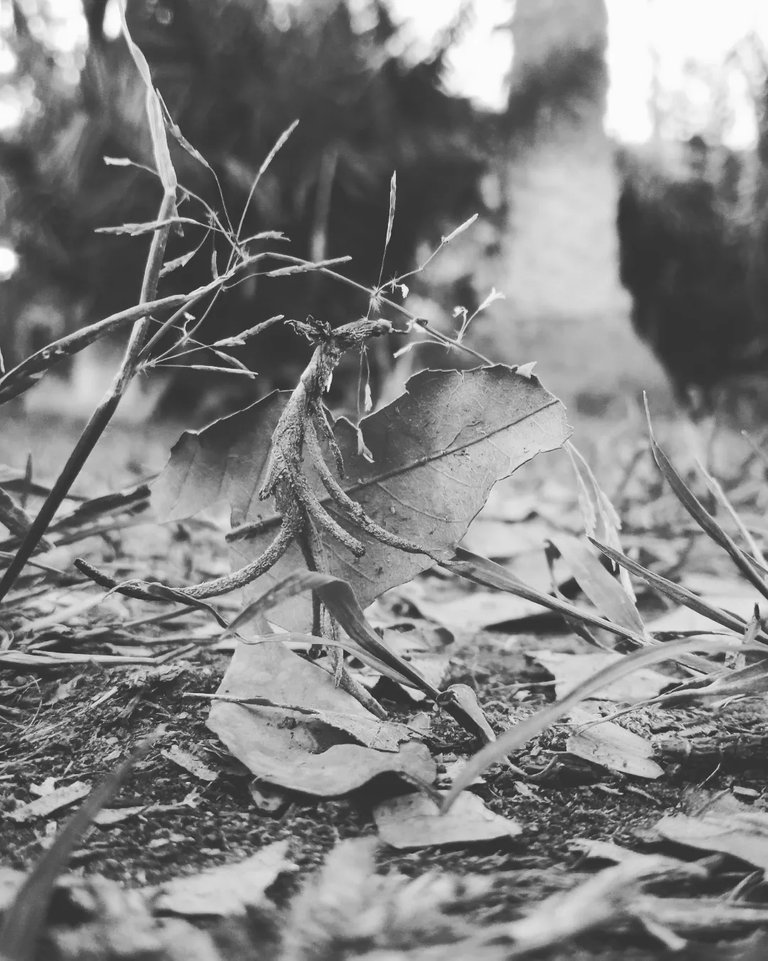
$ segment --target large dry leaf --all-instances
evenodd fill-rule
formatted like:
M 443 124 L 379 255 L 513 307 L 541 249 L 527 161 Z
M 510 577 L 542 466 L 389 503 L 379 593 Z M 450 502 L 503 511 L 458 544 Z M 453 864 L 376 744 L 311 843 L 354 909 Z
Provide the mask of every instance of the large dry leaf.
M 437 769 L 425 745 L 407 740 L 412 734 L 405 726 L 377 719 L 348 694 L 335 687 L 332 676 L 288 650 L 278 640 L 261 643 L 239 645 L 217 693 L 226 697 L 260 699 L 270 704 L 241 704 L 223 700 L 214 702 L 207 723 L 233 753 L 258 778 L 281 787 L 317 796 L 337 796 L 358 788 L 379 774 L 393 772 L 431 784 Z M 373 747 L 345 742 L 353 738 Z
M 361 421 L 363 444 L 373 454 L 373 464 L 358 453 L 358 434 L 352 423 L 341 418 L 333 430 L 346 466 L 345 489 L 380 525 L 449 558 L 494 485 L 538 453 L 560 448 L 569 433 L 562 404 L 532 377 L 525 377 L 509 367 L 497 366 L 469 371 L 424 371 L 409 379 L 405 393 L 388 406 Z M 288 396 L 275 393 L 263 401 L 196 434 L 183 434 L 152 493 L 158 515 L 168 520 L 186 517 L 223 496 L 230 502 L 233 525 L 258 524 L 256 535 L 233 543 L 239 565 L 257 558 L 275 535 L 281 520 L 270 503 L 258 500 L 272 433 Z M 435 563 L 426 555 L 408 554 L 384 545 L 340 518 L 310 466 L 306 475 L 328 510 L 366 546 L 366 555 L 358 560 L 323 533 L 329 572 L 349 582 L 363 607 L 386 589 L 405 582 Z M 293 599 L 271 616 L 280 625 L 299 632 L 309 627 L 309 603 Z M 296 546 L 259 583 L 260 591 L 306 563 Z

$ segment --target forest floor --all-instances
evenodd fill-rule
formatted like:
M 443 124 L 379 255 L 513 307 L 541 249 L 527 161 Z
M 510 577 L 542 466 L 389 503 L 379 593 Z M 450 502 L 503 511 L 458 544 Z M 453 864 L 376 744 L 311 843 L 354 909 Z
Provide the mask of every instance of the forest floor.
M 9 600 L 14 630 L 25 650 L 61 652 L 63 663 L 42 668 L 11 662 L 0 666 L 0 911 L 7 910 L 23 877 L 38 863 L 75 807 L 145 734 L 156 737 L 117 795 L 76 844 L 51 905 L 38 958 L 372 959 L 510 958 L 535 953 L 554 959 L 754 958 L 765 956 L 759 926 L 768 924 L 768 763 L 768 713 L 761 690 L 742 696 L 666 707 L 646 703 L 660 689 L 646 671 L 626 677 L 622 690 L 588 703 L 605 715 L 638 701 L 618 723 L 653 747 L 651 769 L 622 744 L 577 751 L 572 726 L 560 721 L 512 755 L 513 766 L 494 764 L 473 789 L 490 811 L 516 826 L 500 837 L 407 849 L 380 839 L 377 846 L 340 843 L 387 834 L 374 814 L 381 801 L 404 789 L 393 775 L 382 775 L 344 797 L 327 799 L 276 789 L 255 778 L 205 725 L 212 702 L 198 696 L 215 693 L 235 649 L 203 610 L 164 623 L 150 620 L 157 608 L 81 582 L 20 585 Z M 441 681 L 472 687 L 492 726 L 500 731 L 551 702 L 584 677 L 584 658 L 604 657 L 559 616 L 525 604 L 484 611 L 475 592 L 451 576 L 428 573 L 380 598 L 370 619 L 424 640 L 423 655 Z M 635 402 L 620 400 L 600 413 L 576 414 L 574 438 L 623 520 L 622 548 L 648 565 L 748 619 L 756 598 L 725 554 L 696 527 L 662 482 L 650 457 L 644 420 Z M 564 451 L 539 456 L 498 487 L 465 543 L 546 592 L 553 586 L 543 547 L 548 538 L 583 532 L 576 482 Z M 55 570 L 68 571 L 76 555 L 108 567 L 114 575 L 191 584 L 229 570 L 221 517 L 159 527 L 141 513 L 128 524 L 61 541 L 44 559 Z M 160 469 L 179 430 L 172 425 L 113 428 L 94 455 L 79 488 L 84 497 L 124 489 Z M 765 537 L 766 465 L 736 431 L 717 434 L 708 461 L 751 533 Z M 0 462 L 16 478 L 32 449 L 35 482 L 52 481 L 77 433 L 66 421 L 20 416 L 3 428 Z M 383 682 L 374 690 L 392 719 L 420 724 L 443 786 L 459 760 L 479 747 L 452 719 Z M 686 609 L 637 584 L 639 610 L 647 626 L 673 635 L 710 629 Z M 689 429 L 667 417 L 655 426 L 683 473 L 693 469 Z M 211 868 L 236 864 L 263 853 L 272 854 L 238 880 L 220 875 L 187 889 L 162 886 Z M 575 580 L 557 562 L 554 571 L 561 594 L 588 608 Z M 221 609 L 233 615 L 239 606 L 230 598 Z M 92 655 L 125 659 L 113 664 Z

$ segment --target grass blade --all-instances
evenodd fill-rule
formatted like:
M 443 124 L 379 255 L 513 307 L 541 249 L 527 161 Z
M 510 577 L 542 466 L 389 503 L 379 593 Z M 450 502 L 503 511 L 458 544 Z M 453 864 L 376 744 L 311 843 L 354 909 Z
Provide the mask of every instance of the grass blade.
M 768 599 L 768 586 L 763 578 L 759 576 L 753 565 L 745 559 L 742 549 L 707 511 L 680 476 L 656 440 L 653 431 L 646 400 L 646 410 L 651 446 L 654 459 L 660 471 L 669 484 L 679 501 L 705 533 L 732 558 L 737 568 L 742 574 L 760 593 L 764 598 Z
M 553 535 L 550 539 L 562 557 L 584 593 L 600 612 L 605 614 L 613 621 L 640 635 L 645 635 L 645 628 L 637 608 L 633 594 L 627 592 L 620 580 L 616 578 L 604 567 L 599 558 L 583 539 L 564 534 Z
M 506 568 L 486 558 L 459 547 L 450 560 L 441 561 L 441 566 L 473 582 L 490 588 L 504 591 L 534 602 L 567 618 L 571 618 L 587 625 L 605 630 L 615 635 L 630 641 L 639 646 L 644 646 L 649 642 L 642 634 L 620 624 L 614 623 L 568 602 L 530 587 L 510 573 Z

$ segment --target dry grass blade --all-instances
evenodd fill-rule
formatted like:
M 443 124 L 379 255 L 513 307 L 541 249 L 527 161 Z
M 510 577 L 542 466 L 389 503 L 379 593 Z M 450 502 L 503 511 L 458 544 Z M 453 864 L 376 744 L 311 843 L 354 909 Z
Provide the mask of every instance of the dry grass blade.
M 768 585 L 756 571 L 754 565 L 745 558 L 741 548 L 722 527 L 707 511 L 680 476 L 656 440 L 653 431 L 646 400 L 646 411 L 651 445 L 654 459 L 659 469 L 682 505 L 701 528 L 715 543 L 727 552 L 742 575 L 760 592 L 763 597 L 768 598 Z
M 180 306 L 184 309 L 208 292 L 206 288 L 187 295 L 173 295 L 137 305 L 114 314 L 57 340 L 26 358 L 0 378 L 0 404 L 7 402 L 32 387 L 57 363 L 76 354 L 98 340 L 157 311 Z
M 626 590 L 622 582 L 606 569 L 604 563 L 584 538 L 578 538 L 565 534 L 551 535 L 550 540 L 570 569 L 577 582 L 586 596 L 598 610 L 605 614 L 613 621 L 640 635 L 645 636 L 645 627 L 638 611 L 633 593 Z
M 768 650 L 761 644 L 742 644 L 740 640 L 691 638 L 684 638 L 652 648 L 648 648 L 626 655 L 622 661 L 609 665 L 580 684 L 559 701 L 552 704 L 499 735 L 497 741 L 487 745 L 469 760 L 461 770 L 445 798 L 443 810 L 447 811 L 462 791 L 467 787 L 492 764 L 518 749 L 560 719 L 581 701 L 607 686 L 639 669 L 664 661 L 677 659 L 682 655 L 692 652 L 720 653 L 724 652 L 768 654 Z
M 737 512 L 719 481 L 708 471 L 702 463 L 698 461 L 698 466 L 709 488 L 731 517 L 752 554 L 750 555 L 742 548 L 740 548 L 741 554 L 760 572 L 768 575 L 768 562 L 752 534 Z
M 262 177 L 271 164 L 274 159 L 290 137 L 298 125 L 299 121 L 295 119 L 282 133 L 262 163 L 253 181 L 247 198 L 242 210 L 237 230 L 237 238 L 240 239 L 249 207 L 254 194 Z
M 594 539 L 590 539 L 595 546 L 609 558 L 675 602 L 687 607 L 738 634 L 743 635 L 747 628 L 747 622 L 739 616 L 712 606 L 691 591 L 647 569 L 620 552 L 600 543 Z M 755 636 L 768 644 L 768 635 L 761 631 Z
M 302 591 L 312 590 L 338 624 L 342 627 L 351 640 L 337 639 L 326 640 L 316 636 L 296 633 L 276 636 L 306 644 L 325 643 L 345 649 L 387 677 L 420 690 L 441 706 L 469 732 L 486 740 L 488 735 L 467 710 L 453 698 L 444 696 L 415 667 L 388 648 L 368 622 L 351 586 L 344 580 L 324 573 L 309 571 L 298 571 L 289 575 L 248 606 L 231 624 L 229 632 L 233 632 L 255 617 L 260 617 L 266 608 Z
M 140 354 L 151 324 L 150 318 L 144 315 L 133 327 L 118 370 L 111 386 L 91 416 L 62 470 L 0 582 L 0 599 L 6 596 L 29 560 L 67 494 L 112 418 L 125 392 L 137 370 Z M 120 6 L 123 31 L 128 47 L 145 84 L 145 104 L 156 164 L 164 190 L 156 220 L 164 221 L 176 213 L 176 175 L 171 161 L 159 99 L 154 89 L 146 61 L 130 37 L 123 10 Z M 164 225 L 154 232 L 146 262 L 139 301 L 144 304 L 155 299 L 170 227 Z
M 475 583 L 512 594 L 537 603 L 546 608 L 583 624 L 602 629 L 630 641 L 639 646 L 647 645 L 648 641 L 643 635 L 620 624 L 616 624 L 566 601 L 537 590 L 522 582 L 502 566 L 486 558 L 459 547 L 450 560 L 440 562 L 443 567 Z
M 667 694 L 663 694 L 646 702 L 647 705 L 681 705 L 689 703 L 695 703 L 708 698 L 722 698 L 734 696 L 765 694 L 768 690 L 768 668 L 763 661 L 743 668 L 730 671 L 709 681 L 698 680 L 687 683 Z
M 151 737 L 138 746 L 127 759 L 94 790 L 57 836 L 53 844 L 39 861 L 20 889 L 5 913 L 0 931 L 0 957 L 5 961 L 31 961 L 35 956 L 35 948 L 42 929 L 56 878 L 64 868 L 72 852 L 97 814 L 117 793 L 136 762 L 146 754 L 152 742 Z

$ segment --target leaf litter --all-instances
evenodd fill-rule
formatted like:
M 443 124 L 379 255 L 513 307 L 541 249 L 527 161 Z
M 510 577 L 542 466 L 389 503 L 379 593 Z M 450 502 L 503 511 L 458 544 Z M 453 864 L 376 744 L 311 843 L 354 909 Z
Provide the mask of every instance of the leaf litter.
M 713 547 L 761 598 L 768 597 L 768 574 L 758 533 L 741 517 L 737 496 L 708 469 L 683 477 L 658 443 L 648 420 L 653 460 L 673 497 L 630 510 L 627 530 L 588 460 L 569 443 L 564 407 L 532 375 L 532 366 L 489 365 L 463 338 L 468 317 L 455 340 L 399 308 L 408 330 L 371 316 L 334 328 L 320 320 L 290 322 L 314 349 L 293 392 L 273 394 L 197 433 L 185 433 L 150 490 L 144 479 L 131 490 L 81 503 L 71 485 L 105 429 L 127 385 L 184 312 L 249 264 L 238 232 L 224 273 L 214 263 L 212 285 L 156 302 L 157 279 L 176 264 L 163 262 L 178 186 L 166 134 L 213 173 L 168 115 L 136 44 L 124 35 L 143 82 L 155 168 L 165 191 L 155 220 L 116 229 L 152 233 L 142 304 L 46 348 L 3 377 L 3 398 L 28 390 L 59 359 L 122 324 L 135 325 L 111 392 L 90 419 L 64 468 L 50 488 L 33 483 L 29 463 L 0 483 L 0 515 L 6 531 L 1 667 L 15 683 L 2 684 L 11 750 L 3 749 L 3 808 L 12 823 L 12 854 L 25 871 L 3 876 L 2 952 L 10 961 L 33 961 L 42 932 L 58 958 L 184 957 L 214 960 L 253 952 L 256 921 L 266 933 L 259 942 L 259 957 L 519 957 L 543 949 L 570 954 L 591 930 L 626 939 L 639 927 L 666 951 L 714 933 L 715 939 L 768 921 L 756 872 L 735 876 L 715 858 L 687 861 L 631 849 L 661 842 L 710 851 L 764 868 L 762 783 L 749 773 L 756 745 L 768 743 L 762 669 L 768 636 L 753 606 L 746 615 L 733 610 L 715 593 L 697 593 L 679 582 L 688 559 L 672 534 L 682 509 L 690 526 L 681 534 Z M 355 423 L 331 417 L 321 401 L 343 352 L 364 349 L 372 337 L 405 333 L 415 325 L 442 345 L 474 355 L 484 366 L 468 371 L 421 371 L 393 403 Z M 411 620 L 421 613 L 457 636 L 439 670 L 422 671 L 412 650 L 370 623 L 364 609 L 389 589 L 398 588 Z M 480 518 L 475 534 L 470 528 L 495 486 L 539 454 L 566 447 L 577 496 L 562 496 L 564 484 L 540 483 L 526 501 Z M 605 827 L 616 835 L 618 812 L 644 812 L 623 827 L 626 851 L 612 866 L 589 876 L 554 860 L 559 846 Z M 727 795 L 751 800 L 724 813 L 713 806 L 686 815 L 648 813 L 648 805 L 673 809 L 683 762 L 707 764 Z M 486 628 L 522 629 L 541 608 L 556 616 L 566 635 L 542 632 L 532 644 L 512 635 L 497 677 L 484 664 Z M 649 630 L 644 606 L 673 602 L 725 628 L 718 636 Z M 209 548 L 202 566 L 192 561 L 205 520 L 194 516 L 225 503 L 233 528 L 227 537 L 235 567 L 231 574 Z M 64 877 L 67 863 L 122 865 L 114 856 L 123 836 L 135 881 L 151 869 L 158 884 L 128 888 L 94 872 L 89 878 Z M 267 277 L 317 270 L 333 273 L 347 258 L 313 264 L 281 253 L 264 255 L 285 265 L 265 271 Z M 434 869 L 410 879 L 408 858 L 442 857 L 458 845 L 462 874 Z M 130 531 L 163 519 L 176 532 L 152 553 L 147 536 L 140 547 L 126 551 Z M 68 547 L 117 538 L 121 549 L 77 560 L 73 575 Z M 119 610 L 99 611 L 81 576 L 122 598 Z M 455 596 L 435 599 L 412 579 L 433 570 Z M 618 487 L 652 501 L 631 458 Z M 170 914 L 223 919 L 230 926 L 197 928 Z M 148 340 L 150 311 L 179 307 Z M 297 124 L 285 130 L 261 166 L 251 192 Z M 392 177 L 385 249 L 395 220 L 396 178 Z M 61 677 L 79 670 L 80 684 L 60 697 Z M 173 876 L 184 851 L 201 870 Z M 534 519 L 539 529 L 515 541 L 515 524 Z M 75 909 L 63 926 L 54 911 L 56 898 Z M 534 671 L 566 665 L 554 686 Z M 404 692 L 415 689 L 430 712 L 418 714 Z M 125 757 L 122 736 L 150 736 Z M 221 639 L 238 638 L 223 673 Z M 214 345 L 216 357 L 238 373 L 250 373 Z M 537 544 L 543 522 L 549 530 L 543 568 Z M 186 558 L 175 578 L 194 583 L 175 588 L 171 559 Z M 543 862 L 540 888 L 530 893 L 531 870 Z M 441 239 L 441 248 L 473 223 L 473 217 Z M 377 284 L 370 308 L 391 304 Z M 587 769 L 559 765 L 561 758 L 588 759 Z M 526 887 L 521 909 L 504 889 Z M 717 711 L 697 710 L 697 698 L 714 698 Z M 554 517 L 540 503 L 556 487 Z M 355 835 L 378 830 L 384 845 Z M 290 880 L 304 858 L 301 888 Z M 41 499 L 35 516 L 26 510 L 29 497 Z M 724 769 L 744 767 L 736 785 Z M 83 801 L 64 824 L 65 808 Z
M 245 760 L 256 788 L 278 790 L 276 797 L 284 798 L 282 810 L 290 810 L 292 796 L 305 797 L 317 792 L 344 793 L 348 790 L 373 792 L 370 803 L 371 818 L 384 845 L 380 852 L 435 852 L 434 857 L 446 857 L 441 852 L 465 851 L 470 863 L 477 856 L 481 865 L 485 857 L 470 852 L 490 850 L 492 859 L 524 842 L 529 847 L 533 838 L 529 830 L 539 817 L 535 812 L 547 790 L 545 782 L 516 797 L 528 799 L 501 814 L 487 785 L 512 784 L 504 768 L 489 771 L 485 779 L 477 779 L 473 789 L 481 794 L 462 793 L 459 808 L 444 817 L 438 813 L 439 796 L 428 793 L 438 770 L 444 767 L 459 768 L 474 749 L 471 738 L 452 756 L 450 749 L 437 754 L 435 762 L 436 741 L 449 735 L 444 720 L 422 740 L 408 724 L 413 710 L 407 707 L 403 686 L 400 702 L 383 699 L 388 713 L 395 711 L 396 720 L 371 715 L 357 699 L 335 685 L 333 664 L 308 661 L 277 639 L 281 635 L 269 634 L 264 641 L 256 629 L 258 621 L 237 631 L 244 640 L 236 640 L 236 651 L 218 691 L 209 690 L 207 700 L 194 696 L 200 685 L 186 685 L 184 707 L 211 705 L 209 724 L 222 723 L 227 733 L 221 738 L 235 756 Z M 755 903 L 733 904 L 699 896 L 684 898 L 670 896 L 679 889 L 680 877 L 687 876 L 687 884 L 694 884 L 702 870 L 689 865 L 687 875 L 679 862 L 663 858 L 652 872 L 650 862 L 636 861 L 620 875 L 606 871 L 590 877 L 574 871 L 570 902 L 543 900 L 538 908 L 531 904 L 520 920 L 499 922 L 480 931 L 472 924 L 459 924 L 461 941 L 455 941 L 458 927 L 430 916 L 435 925 L 427 936 L 423 926 L 414 928 L 387 897 L 379 904 L 383 916 L 398 918 L 397 942 L 388 941 L 383 929 L 390 922 L 371 922 L 370 945 L 405 944 L 411 935 L 422 947 L 426 939 L 449 950 L 478 954 L 490 952 L 489 957 L 507 957 L 509 951 L 525 953 L 536 946 L 556 948 L 591 930 L 607 929 L 619 936 L 639 923 L 659 942 L 671 947 L 690 937 L 720 935 L 725 931 L 748 932 L 765 919 L 765 912 Z M 558 680 L 554 693 L 558 699 L 605 667 L 616 667 L 616 678 L 612 686 L 592 695 L 605 699 L 606 692 L 616 699 L 586 702 L 595 705 L 589 713 L 572 713 L 551 731 L 562 730 L 561 740 L 541 740 L 542 759 L 547 760 L 547 743 L 584 758 L 610 772 L 629 790 L 633 784 L 663 782 L 668 775 L 669 747 L 676 730 L 642 736 L 634 729 L 600 719 L 630 702 L 640 704 L 635 713 L 649 729 L 664 722 L 665 716 L 641 705 L 681 681 L 677 673 L 661 674 L 652 668 L 618 671 L 628 655 L 583 649 L 583 642 L 556 635 L 540 641 L 531 653 L 535 661 L 522 653 L 517 656 L 514 645 L 509 649 L 519 665 L 529 672 L 536 661 Z M 441 659 L 441 672 L 429 683 L 443 691 L 463 677 L 466 664 L 476 662 L 477 656 L 464 638 L 476 631 L 476 624 L 468 631 L 453 623 L 457 636 L 452 640 L 448 633 L 436 634 L 434 626 L 420 619 L 417 596 L 425 596 L 423 586 L 395 589 L 389 593 L 386 608 L 368 611 L 368 627 L 360 627 L 364 640 L 371 625 L 381 624 L 383 642 L 399 657 L 419 670 L 419 656 L 434 656 Z M 657 807 L 651 806 L 656 818 L 646 816 L 647 832 L 660 823 L 656 836 L 675 842 L 674 852 L 687 845 L 684 837 L 698 836 L 703 856 L 712 850 L 739 856 L 739 851 L 749 848 L 750 833 L 755 840 L 762 829 L 754 805 L 745 807 L 752 817 L 741 821 L 732 831 L 718 830 L 718 822 L 705 823 L 698 831 L 675 829 L 674 820 L 660 821 Z M 200 889 L 195 893 L 196 875 L 190 883 L 188 910 L 193 917 L 198 903 L 205 916 L 206 889 L 210 895 L 209 911 L 241 916 L 242 901 L 238 899 L 237 866 L 248 862 L 245 850 L 242 857 L 232 862 L 233 892 L 229 901 L 227 881 L 217 885 L 215 874 L 200 881 Z M 158 756 L 170 762 L 172 769 L 200 784 L 191 761 L 198 756 L 196 747 L 182 748 L 170 740 Z M 322 928 L 337 944 L 357 929 L 348 916 L 338 928 L 332 928 L 329 915 L 322 913 L 316 927 L 299 928 L 296 937 L 309 941 Z M 449 899 L 441 904 L 462 905 L 465 912 L 469 903 L 458 893 L 467 881 L 442 871 L 434 876 L 433 891 L 441 890 Z M 162 945 L 163 917 L 155 914 L 158 897 L 147 890 L 141 894 L 143 922 Z M 407 880 L 400 875 L 401 897 L 414 897 L 415 911 L 428 914 L 431 902 L 425 874 L 422 888 L 409 888 Z M 315 886 L 324 875 L 322 871 L 313 882 L 311 872 L 306 887 L 291 905 L 292 916 L 300 918 L 318 892 Z M 523 763 L 530 773 L 542 770 L 535 753 L 513 756 L 516 763 Z M 125 806 L 125 824 L 139 823 L 148 807 Z M 457 599 L 452 582 L 430 578 L 413 584 L 445 585 L 445 598 Z M 479 888 L 486 903 L 499 883 L 490 875 Z M 203 766 L 217 775 L 217 783 L 224 776 L 219 761 L 211 754 Z M 199 623 L 205 622 L 205 611 L 186 611 L 178 620 Z M 151 675 L 157 668 L 144 669 L 151 673 L 125 690 L 142 691 L 152 684 Z M 338 765 L 325 755 L 336 748 L 353 752 Z M 331 889 L 338 899 L 338 884 L 332 879 L 338 862 L 330 843 Z M 142 606 L 148 613 L 154 609 L 142 601 L 124 601 L 131 617 Z M 409 745 L 415 749 L 414 759 L 402 764 L 393 760 Z M 394 777 L 388 798 L 379 796 L 381 778 Z M 543 703 L 534 682 L 526 696 L 531 705 Z M 490 718 L 497 731 L 510 723 L 491 709 Z M 99 620 L 87 609 L 73 615 L 75 629 L 81 619 Z M 302 768 L 302 762 L 319 763 L 312 758 L 322 759 L 316 772 L 308 775 Z M 224 957 L 215 941 L 205 942 L 211 957 Z M 641 625 L 626 619 L 623 625 L 642 639 Z M 260 908 L 268 914 L 278 910 L 268 895 Z M 362 680 L 367 672 L 371 681 L 377 672 L 371 669 L 353 668 Z M 646 877 L 654 877 L 654 895 L 645 893 Z M 717 844 L 725 835 L 744 838 L 738 842 Z M 555 926 L 544 922 L 556 912 L 563 922 Z M 227 604 L 229 622 L 242 609 Z M 368 856 L 373 874 L 370 884 L 378 884 L 375 863 Z M 642 836 L 628 836 L 627 841 L 642 846 Z M 291 738 L 272 741 L 283 736 L 279 725 L 284 724 Z M 619 617 L 610 607 L 600 610 L 607 617 Z M 121 830 L 120 821 L 98 830 Z M 241 678 L 243 686 L 227 687 L 231 679 Z M 171 646 L 171 638 L 163 629 L 158 636 Z M 695 729 L 687 742 L 695 748 L 697 735 Z M 178 929 L 181 937 L 193 938 L 191 931 Z M 628 858 L 649 857 L 628 850 Z M 250 699 L 261 703 L 237 703 L 236 698 Z M 216 693 L 236 700 L 211 699 Z M 503 629 L 515 630 L 514 622 L 508 622 Z M 488 710 L 488 695 L 479 701 Z M 759 848 L 756 844 L 753 861 L 759 857 Z M 220 721 L 228 712 L 233 720 Z M 215 630 L 208 633 L 213 641 L 217 637 Z M 398 625 L 409 628 L 403 632 L 396 631 Z M 397 854 L 378 855 L 389 860 Z M 465 597 L 484 593 L 468 591 Z M 354 639 L 339 637 L 345 644 Z M 175 684 L 172 674 L 166 683 Z M 268 608 L 258 614 L 272 614 Z M 118 697 L 116 706 L 126 703 Z M 552 540 L 556 543 L 558 535 L 553 532 Z M 414 793 L 403 795 L 403 788 Z M 278 682 L 282 675 L 286 686 Z M 624 604 L 616 595 L 618 605 Z M 131 646 L 130 635 L 125 640 Z

